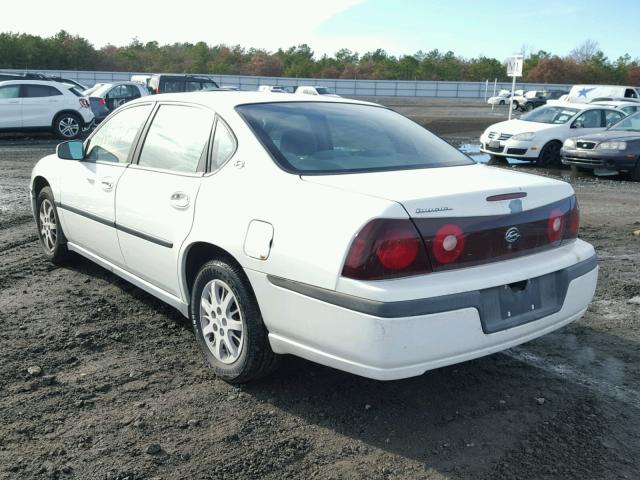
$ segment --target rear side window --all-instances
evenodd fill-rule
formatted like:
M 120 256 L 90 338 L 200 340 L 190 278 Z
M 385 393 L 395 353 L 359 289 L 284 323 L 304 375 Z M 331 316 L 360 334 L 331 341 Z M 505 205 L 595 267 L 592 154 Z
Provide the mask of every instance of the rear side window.
M 235 141 L 233 136 L 228 128 L 222 121 L 218 121 L 215 132 L 212 151 L 212 156 L 211 171 L 216 170 L 222 166 L 233 154 L 235 150 Z
M 44 97 L 58 96 L 63 94 L 56 88 L 51 86 L 43 85 L 24 85 L 23 93 L 23 97 L 29 98 Z
M 0 99 L 11 99 L 18 98 L 19 96 L 20 90 L 20 86 L 18 85 L 10 85 L 6 86 L 0 87 Z
M 606 126 L 608 127 L 620 121 L 625 116 L 623 113 L 609 110 L 605 112 L 605 118 Z
M 175 79 L 167 79 L 161 81 L 160 90 L 162 93 L 183 92 L 185 88 L 185 84 L 184 80 Z
M 161 105 L 158 110 L 149 129 L 139 160 L 139 165 L 147 167 L 173 171 L 181 173 L 196 173 L 206 157 L 206 149 L 210 136 L 214 118 L 213 113 L 207 110 L 199 108 L 179 105 Z
M 138 132 L 146 120 L 151 110 L 152 105 L 142 105 L 125 109 L 114 115 L 103 125 L 99 129 L 91 139 L 87 156 L 87 160 L 94 161 L 104 161 L 118 163 L 127 163 L 128 157 L 134 140 Z

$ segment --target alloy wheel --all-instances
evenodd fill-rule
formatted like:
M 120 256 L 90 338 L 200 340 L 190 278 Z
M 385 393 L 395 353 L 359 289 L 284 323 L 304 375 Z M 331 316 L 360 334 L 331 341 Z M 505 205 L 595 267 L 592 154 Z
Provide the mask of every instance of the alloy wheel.
M 44 247 L 48 253 L 52 254 L 55 250 L 57 238 L 57 224 L 53 205 L 50 200 L 45 198 L 41 203 L 39 211 L 40 225 L 40 231 L 42 240 Z
M 207 283 L 204 287 L 201 295 L 200 310 L 200 321 L 202 333 L 208 348 L 214 357 L 219 361 L 225 364 L 230 364 L 236 361 L 241 355 L 244 341 L 244 334 L 245 328 L 238 300 L 229 286 L 221 280 L 216 279 Z
M 61 134 L 65 137 L 69 138 L 74 137 L 79 133 L 80 129 L 79 123 L 76 118 L 69 116 L 60 119 L 58 123 L 58 129 Z

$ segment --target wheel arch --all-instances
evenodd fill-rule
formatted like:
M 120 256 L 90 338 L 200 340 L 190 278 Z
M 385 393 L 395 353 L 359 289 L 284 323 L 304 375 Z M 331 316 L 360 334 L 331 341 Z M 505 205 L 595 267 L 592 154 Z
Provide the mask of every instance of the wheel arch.
M 229 252 L 223 248 L 211 243 L 202 241 L 197 241 L 188 245 L 184 250 L 180 267 L 180 272 L 182 287 L 186 297 L 186 301 L 189 302 L 193 285 L 198 271 L 201 266 L 208 261 L 216 259 L 223 260 L 238 267 L 243 272 L 243 268 L 239 261 Z M 246 280 L 250 283 L 248 278 Z
M 60 115 L 67 114 L 72 114 L 79 119 L 81 127 L 81 128 L 84 127 L 85 123 L 84 119 L 80 113 L 72 109 L 64 109 L 59 111 L 53 116 L 51 124 L 51 128 L 55 130 L 55 124 L 56 120 Z

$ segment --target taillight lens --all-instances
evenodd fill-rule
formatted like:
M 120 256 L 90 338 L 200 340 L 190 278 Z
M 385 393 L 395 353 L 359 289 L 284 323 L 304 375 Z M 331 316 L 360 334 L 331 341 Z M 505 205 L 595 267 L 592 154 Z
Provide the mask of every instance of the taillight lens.
M 561 240 L 563 233 L 565 221 L 565 217 L 562 211 L 558 209 L 553 209 L 550 213 L 547 223 L 547 235 L 550 243 L 557 242 L 555 241 Z
M 104 98 L 99 98 L 98 103 L 100 104 L 98 105 L 104 106 L 106 103 Z
M 342 274 L 346 277 L 365 280 L 375 280 L 401 277 L 430 272 L 431 270 L 423 242 L 411 220 L 407 219 L 374 219 L 364 226 L 353 241 L 346 259 Z
M 577 199 L 573 196 L 571 209 L 568 214 L 567 228 L 563 239 L 574 239 L 578 236 L 580 220 L 579 207 Z
M 84 98 L 80 98 L 79 100 L 80 106 L 86 108 L 90 108 L 90 103 L 88 99 Z
M 449 264 L 455 262 L 460 256 L 464 250 L 465 242 L 464 232 L 458 225 L 452 224 L 445 224 L 437 231 L 432 243 L 433 258 L 441 264 Z

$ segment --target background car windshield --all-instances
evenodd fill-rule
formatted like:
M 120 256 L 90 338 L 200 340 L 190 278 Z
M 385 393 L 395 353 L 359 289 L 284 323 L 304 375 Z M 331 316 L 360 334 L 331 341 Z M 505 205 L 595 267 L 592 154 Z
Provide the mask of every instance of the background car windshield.
M 332 94 L 334 93 L 330 89 L 323 87 L 319 87 L 317 88 L 316 89 L 317 93 L 321 95 Z
M 237 106 L 238 111 L 279 164 L 286 170 L 298 173 L 341 173 L 438 167 L 474 164 L 471 159 L 441 139 L 401 115 L 382 107 L 340 103 L 308 102 L 280 102 Z
M 559 107 L 553 107 L 544 107 L 534 110 L 527 114 L 523 115 L 520 119 L 526 121 L 553 124 L 564 124 L 578 112 L 578 109 Z
M 619 122 L 611 126 L 608 130 L 636 131 L 640 131 L 640 113 L 637 113 L 625 118 Z

